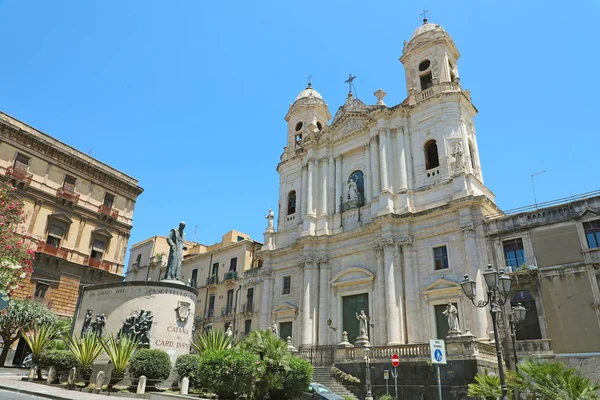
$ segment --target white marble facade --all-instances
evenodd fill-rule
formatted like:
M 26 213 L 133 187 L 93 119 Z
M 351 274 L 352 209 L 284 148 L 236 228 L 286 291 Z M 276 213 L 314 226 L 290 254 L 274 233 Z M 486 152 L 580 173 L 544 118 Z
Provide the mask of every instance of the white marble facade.
M 471 102 L 470 93 L 462 89 L 456 64 L 460 55 L 452 39 L 439 25 L 426 23 L 418 28 L 405 46 L 401 60 L 406 72 L 407 100 L 390 108 L 384 104 L 384 91 L 374 92 L 378 104 L 368 105 L 349 95 L 332 120 L 328 107 L 318 92 L 309 86 L 298 95 L 285 117 L 288 128 L 287 143 L 277 168 L 280 175 L 279 207 L 277 229 L 266 229 L 262 252 L 264 275 L 260 325 L 266 329 L 274 319 L 279 323 L 292 322 L 292 338 L 294 346 L 338 344 L 344 325 L 344 296 L 367 295 L 371 345 L 380 345 L 425 342 L 437 334 L 435 307 L 452 301 L 458 304 L 460 325 L 479 337 L 488 337 L 488 319 L 486 311 L 466 303 L 459 284 L 465 274 L 476 279 L 482 289 L 481 273 L 488 262 L 482 220 L 485 215 L 497 212 L 493 194 L 484 186 L 473 119 L 477 111 Z M 446 259 L 436 271 L 434 249 L 444 247 Z M 356 170 L 363 174 L 363 184 L 356 184 Z M 288 293 L 284 277 L 292 279 Z

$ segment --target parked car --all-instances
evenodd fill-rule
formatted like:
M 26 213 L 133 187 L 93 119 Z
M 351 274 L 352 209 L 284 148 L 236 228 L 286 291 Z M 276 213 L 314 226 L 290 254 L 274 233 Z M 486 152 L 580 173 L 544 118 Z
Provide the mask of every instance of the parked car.
M 23 359 L 22 364 L 22 368 L 30 368 L 32 363 L 32 354 L 30 353 Z
M 318 400 L 343 400 L 343 397 L 331 391 L 330 389 L 323 385 L 318 383 L 312 382 L 304 393 L 303 395 L 303 399 Z

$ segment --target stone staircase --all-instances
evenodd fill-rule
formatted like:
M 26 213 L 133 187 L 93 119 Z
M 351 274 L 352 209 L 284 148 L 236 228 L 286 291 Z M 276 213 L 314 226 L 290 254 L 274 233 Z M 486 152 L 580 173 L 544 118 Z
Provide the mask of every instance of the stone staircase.
M 358 399 L 358 396 L 335 379 L 334 375 L 331 371 L 331 367 L 314 367 L 313 382 L 322 384 L 327 387 L 335 393 L 343 397 L 348 396 L 354 399 Z

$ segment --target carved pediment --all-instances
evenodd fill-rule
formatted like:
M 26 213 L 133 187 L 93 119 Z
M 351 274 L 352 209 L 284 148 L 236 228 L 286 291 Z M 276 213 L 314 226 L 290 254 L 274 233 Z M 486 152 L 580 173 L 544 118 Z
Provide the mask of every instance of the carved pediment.
M 284 301 L 286 302 L 283 302 L 272 311 L 273 315 L 277 316 L 277 319 L 284 317 L 295 317 L 298 313 L 298 306 L 296 306 L 293 302 L 289 301 Z
M 108 229 L 102 227 L 94 230 L 93 229 L 93 234 L 96 235 L 103 236 L 108 238 L 112 238 L 113 235 L 112 235 Z
M 441 296 L 452 293 L 461 292 L 462 290 L 459 282 L 446 278 L 442 277 L 436 280 L 430 284 L 424 289 L 423 294 L 430 296 Z
M 591 207 L 584 207 L 586 208 L 579 213 L 579 218 L 582 218 L 589 215 L 593 215 L 597 216 L 600 215 L 600 209 Z
M 361 267 L 350 267 L 342 270 L 335 275 L 331 281 L 331 285 L 335 287 L 344 286 L 354 286 L 364 284 L 370 284 L 374 281 L 375 277 L 373 273 L 366 269 Z

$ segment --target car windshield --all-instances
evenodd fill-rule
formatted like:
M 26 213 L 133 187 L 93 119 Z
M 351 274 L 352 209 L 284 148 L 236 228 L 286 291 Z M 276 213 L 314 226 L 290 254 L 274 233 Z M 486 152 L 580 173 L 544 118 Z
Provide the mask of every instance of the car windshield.
M 318 393 L 333 393 L 328 388 L 322 385 L 314 385 L 315 389 Z

